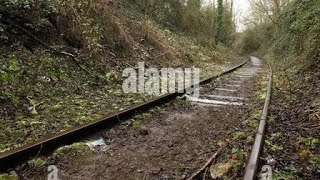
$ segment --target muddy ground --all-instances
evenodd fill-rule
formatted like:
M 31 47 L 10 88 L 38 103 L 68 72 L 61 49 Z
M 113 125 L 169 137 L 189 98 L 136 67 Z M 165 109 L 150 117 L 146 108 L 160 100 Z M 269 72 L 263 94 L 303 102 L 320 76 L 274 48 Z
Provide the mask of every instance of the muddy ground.
M 251 78 L 240 78 L 235 75 L 242 70 L 238 71 L 201 88 L 201 95 L 210 94 L 229 95 L 248 99 L 246 105 L 236 106 L 226 106 L 218 107 L 190 102 L 181 97 L 175 101 L 154 109 L 124 122 L 113 128 L 94 137 L 103 137 L 107 145 L 93 152 L 85 155 L 73 152 L 61 157 L 53 155 L 52 157 L 46 158 L 40 166 L 35 163 L 28 163 L 16 169 L 20 179 L 45 179 L 48 174 L 47 169 L 48 165 L 56 165 L 59 170 L 59 178 L 66 179 L 185 179 L 202 167 L 213 154 L 221 147 L 227 146 L 216 161 L 220 163 L 228 163 L 231 159 L 235 162 L 223 177 L 228 179 L 241 178 L 243 174 L 245 163 L 247 161 L 263 106 L 264 99 L 260 97 L 265 93 L 266 71 Z M 234 92 L 217 92 L 214 87 L 222 87 L 235 81 L 239 81 L 240 87 Z M 243 68 L 248 69 L 253 67 L 250 63 Z M 205 176 L 209 176 L 210 172 L 208 170 Z

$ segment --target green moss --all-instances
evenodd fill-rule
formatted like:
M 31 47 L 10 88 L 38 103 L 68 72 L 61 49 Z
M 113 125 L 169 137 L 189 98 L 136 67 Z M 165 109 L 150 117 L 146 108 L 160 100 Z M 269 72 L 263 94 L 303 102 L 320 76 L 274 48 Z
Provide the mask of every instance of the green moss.
M 267 94 L 267 90 L 265 88 L 259 91 L 257 91 L 255 95 L 258 100 L 264 100 L 266 98 Z
M 240 132 L 236 132 L 234 135 L 234 139 L 237 140 L 245 138 L 246 136 L 244 132 L 238 131 Z
M 283 135 L 281 132 L 276 132 L 278 133 L 275 133 L 271 135 L 271 139 L 275 140 L 279 140 L 280 139 L 284 136 Z
M 252 136 L 248 136 L 247 139 L 247 143 L 252 144 L 254 143 L 254 138 Z
M 299 143 L 302 147 L 303 148 L 305 149 L 310 148 L 316 148 L 317 145 L 320 145 L 320 139 L 312 138 L 302 138 L 299 142 Z
M 253 120 L 249 121 L 249 126 L 254 129 L 257 129 L 259 125 L 259 122 L 256 120 Z
M 18 180 L 18 178 L 17 174 L 13 173 L 11 174 L 0 174 L 0 180 Z
M 140 120 L 137 120 L 133 122 L 132 127 L 135 129 L 139 129 L 141 127 L 142 123 Z
M 92 150 L 84 143 L 74 143 L 74 144 L 62 147 L 58 149 L 54 152 L 54 156 L 60 158 L 72 157 L 73 156 L 79 157 L 88 156 L 92 154 L 93 154 L 93 150 Z
M 37 158 L 30 161 L 28 163 L 37 167 L 41 167 L 45 165 L 47 162 L 47 160 L 43 158 L 39 157 L 41 158 Z

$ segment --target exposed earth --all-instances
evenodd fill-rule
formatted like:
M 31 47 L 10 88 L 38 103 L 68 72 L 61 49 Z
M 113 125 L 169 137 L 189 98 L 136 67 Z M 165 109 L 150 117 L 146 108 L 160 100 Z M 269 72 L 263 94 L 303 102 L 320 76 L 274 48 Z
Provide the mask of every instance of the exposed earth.
M 182 97 L 173 102 L 144 113 L 124 122 L 119 125 L 92 138 L 102 137 L 106 144 L 92 151 L 85 148 L 90 153 L 83 153 L 84 149 L 77 151 L 77 147 L 68 151 L 64 151 L 65 155 L 59 155 L 59 150 L 51 157 L 43 162 L 43 166 L 37 166 L 34 161 L 19 168 L 17 172 L 21 179 L 41 179 L 46 178 L 48 174 L 47 169 L 48 165 L 56 165 L 59 170 L 59 178 L 64 179 L 185 179 L 189 177 L 207 162 L 210 157 L 221 147 L 225 147 L 222 154 L 218 157 L 217 162 L 231 165 L 221 177 L 232 178 L 242 177 L 246 162 L 249 156 L 263 106 L 267 77 L 268 73 L 260 65 L 253 61 L 236 72 L 201 87 L 199 100 L 205 100 L 209 102 L 185 101 L 191 97 Z M 211 176 L 207 169 L 206 176 Z

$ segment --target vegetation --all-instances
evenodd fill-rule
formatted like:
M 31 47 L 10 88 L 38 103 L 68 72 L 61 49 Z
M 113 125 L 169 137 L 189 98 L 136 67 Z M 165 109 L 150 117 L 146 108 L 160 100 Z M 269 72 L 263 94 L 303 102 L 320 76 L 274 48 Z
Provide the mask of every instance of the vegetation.
M 296 72 L 302 68 L 305 70 L 309 67 L 318 63 L 320 51 L 319 45 L 319 36 L 320 24 L 319 20 L 320 12 L 319 8 L 320 2 L 316 0 L 298 1 L 281 0 L 267 1 L 258 1 L 252 0 L 251 2 L 253 9 L 251 16 L 247 19 L 248 29 L 241 33 L 235 44 L 241 53 L 246 53 L 255 52 L 257 55 L 264 56 L 273 63 L 275 68 L 292 70 Z M 296 69 L 291 68 L 296 66 Z
M 265 153 L 269 161 L 274 160 L 282 162 L 274 165 L 274 179 L 298 179 L 302 178 L 319 179 L 319 174 L 317 170 L 319 166 L 319 158 L 318 129 L 319 119 L 320 110 L 318 103 L 320 81 L 319 76 L 320 48 L 319 44 L 320 28 L 320 1 L 316 0 L 307 0 L 303 1 L 295 0 L 275 0 L 271 1 L 259 0 L 252 0 L 251 3 L 253 10 L 250 16 L 247 20 L 248 28 L 238 36 L 234 46 L 237 47 L 240 53 L 252 53 L 265 58 L 272 66 L 275 71 L 275 84 L 273 96 L 273 103 L 271 112 L 274 118 L 270 118 L 268 131 L 268 135 L 265 141 Z M 256 94 L 262 98 L 264 94 Z
M 283 153 L 291 153 L 297 161 L 301 161 L 303 165 L 295 165 L 292 160 L 282 161 L 293 163 L 283 167 L 276 167 L 275 179 L 297 178 L 303 170 L 312 175 L 318 173 L 320 154 L 318 128 L 320 112 L 319 95 L 320 33 L 320 0 L 250 0 L 252 10 L 250 15 L 246 20 L 246 30 L 236 33 L 235 14 L 232 0 L 218 0 L 213 3 L 203 0 L 28 0 L 1 0 L 0 7 L 0 122 L 0 153 L 37 140 L 49 134 L 60 132 L 100 118 L 151 98 L 154 94 L 123 94 L 121 85 L 123 81 L 122 70 L 128 67 L 136 68 L 138 62 L 144 61 L 147 67 L 199 67 L 202 71 L 202 77 L 218 73 L 228 67 L 227 60 L 240 59 L 230 48 L 235 49 L 241 55 L 253 54 L 264 58 L 270 63 L 275 71 L 275 102 L 278 106 L 272 109 L 273 116 L 270 120 L 271 130 L 265 141 L 267 152 L 281 160 L 289 155 Z M 68 155 L 88 156 L 93 152 L 83 142 L 58 149 L 55 153 L 55 157 L 64 159 Z M 250 145 L 253 140 L 253 132 L 249 136 L 246 131 L 238 130 L 233 135 L 233 140 L 244 141 Z M 149 134 L 142 125 L 140 118 L 131 121 L 129 126 L 143 134 Z M 259 112 L 244 124 L 254 130 L 258 127 Z M 46 165 L 46 160 L 38 158 L 28 163 L 36 167 Z M 241 162 L 238 166 L 241 170 L 244 159 L 242 150 L 238 149 L 234 152 Z M 256 95 L 256 100 L 264 100 L 266 88 L 262 88 Z M 0 174 L 0 179 L 17 179 L 16 174 Z M 291 135 L 297 135 L 296 142 L 292 142 Z M 280 127 L 276 126 L 277 122 L 288 123 Z M 260 86 L 265 86 L 267 82 L 263 81 Z
M 235 33 L 235 24 L 232 12 L 232 7 L 233 1 L 218 1 L 218 7 L 215 6 L 215 4 L 210 4 L 204 5 L 204 0 L 191 0 L 187 1 L 173 0 L 149 1 L 151 0 L 135 0 L 136 3 L 140 9 L 144 12 L 146 16 L 150 16 L 157 22 L 168 28 L 173 31 L 179 31 L 188 35 L 196 39 L 196 41 L 204 45 L 209 46 L 214 46 L 215 43 L 221 42 L 225 44 L 232 44 Z
M 72 127 L 98 119 L 105 115 L 121 110 L 133 104 L 140 103 L 152 97 L 152 95 L 138 94 L 123 94 L 122 89 L 122 72 L 124 68 L 137 66 L 137 62 L 144 61 L 147 67 L 189 67 L 196 66 L 202 68 L 202 76 L 207 76 L 225 69 L 225 65 L 215 66 L 226 62 L 226 58 L 233 58 L 222 43 L 215 47 L 216 8 L 213 4 L 205 5 L 199 0 L 194 0 L 185 4 L 178 1 L 132 1 L 92 0 L 88 1 L 74 0 L 26 0 L 22 1 L 10 0 L 4 0 L 0 5 L 0 91 L 0 119 L 3 124 L 0 128 L 0 152 L 32 142 L 48 134 L 64 131 Z M 231 28 L 229 32 L 221 36 L 225 44 L 231 43 L 235 28 Z M 224 23 L 225 27 L 229 26 L 234 27 L 232 16 L 221 15 L 224 19 L 229 18 L 228 23 Z M 231 14 L 228 9 L 230 3 L 224 4 L 225 12 Z

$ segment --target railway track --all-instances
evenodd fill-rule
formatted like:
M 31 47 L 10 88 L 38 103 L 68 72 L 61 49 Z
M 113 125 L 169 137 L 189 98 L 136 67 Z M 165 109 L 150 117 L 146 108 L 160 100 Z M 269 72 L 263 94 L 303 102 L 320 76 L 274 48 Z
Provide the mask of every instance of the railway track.
M 266 132 L 266 128 L 268 117 L 268 109 L 270 104 L 272 91 L 273 73 L 271 66 L 268 68 L 270 69 L 269 76 L 268 88 L 264 106 L 261 119 L 260 118 L 259 126 L 255 139 L 255 141 L 252 149 L 250 158 L 248 163 L 246 167 L 245 175 L 244 176 L 244 180 L 251 180 L 256 179 L 259 163 L 261 152 L 263 148 L 263 144 L 264 138 Z M 272 178 L 273 177 L 269 177 L 269 179 Z
M 86 138 L 95 133 L 100 131 L 111 127 L 121 120 L 130 118 L 138 113 L 145 111 L 153 107 L 160 105 L 169 101 L 183 94 L 177 91 L 174 93 L 169 93 L 156 98 L 144 103 L 137 105 L 114 114 L 108 116 L 93 122 L 76 127 L 64 132 L 47 136 L 33 143 L 8 151 L 4 153 L 0 154 L 0 170 L 4 171 L 10 168 L 12 168 L 33 157 L 41 155 L 47 155 L 51 153 L 55 149 L 64 145 L 72 144 L 70 143 L 81 140 Z M 248 62 L 244 62 L 218 75 L 207 78 L 201 81 L 200 85 L 206 84 L 217 78 L 221 77 L 234 71 L 244 66 Z M 186 91 L 189 87 L 184 90 Z
M 107 129 L 117 124 L 121 120 L 127 119 L 154 107 L 168 102 L 185 93 L 180 93 L 176 92 L 171 94 L 167 94 L 144 103 L 106 117 L 91 123 L 87 124 L 81 126 L 59 134 L 49 136 L 31 144 L 0 154 L 0 170 L 6 170 L 14 167 L 36 156 L 43 155 L 48 155 L 58 147 L 88 138 L 93 134 L 102 130 Z M 262 62 L 256 58 L 251 58 L 251 63 L 253 64 L 253 68 L 242 68 L 247 62 L 242 63 L 218 75 L 202 80 L 199 84 L 203 86 L 221 77 L 228 75 L 241 68 L 241 71 L 234 75 L 235 80 L 230 80 L 227 82 L 223 83 L 223 86 L 214 87 L 206 93 L 202 94 L 199 98 L 195 98 L 187 97 L 193 104 L 201 106 L 208 106 L 216 108 L 227 106 L 246 106 L 248 99 L 243 97 L 228 95 L 236 92 L 242 86 L 243 86 L 242 82 L 256 75 L 259 71 Z M 263 145 L 262 142 L 265 130 L 265 126 L 267 118 L 267 112 L 270 101 L 272 78 L 272 72 L 270 68 L 268 95 L 266 99 L 263 115 L 261 119 L 259 128 L 253 148 L 250 160 L 247 166 L 244 179 L 255 179 L 259 164 L 259 157 Z

